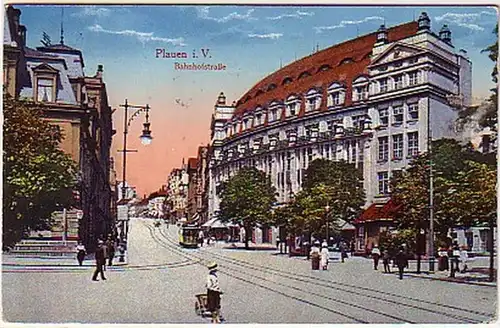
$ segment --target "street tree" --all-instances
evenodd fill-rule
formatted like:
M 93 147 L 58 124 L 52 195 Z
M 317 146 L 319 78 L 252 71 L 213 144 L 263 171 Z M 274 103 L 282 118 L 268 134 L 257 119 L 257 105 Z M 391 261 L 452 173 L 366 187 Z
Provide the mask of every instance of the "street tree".
M 292 230 L 298 233 L 306 231 L 315 234 L 324 235 L 327 229 L 332 232 L 339 232 L 338 224 L 339 218 L 351 222 L 360 213 L 365 201 L 365 195 L 362 182 L 362 173 L 352 164 L 342 161 L 337 162 L 324 159 L 317 159 L 311 162 L 305 173 L 305 176 L 301 191 L 295 196 L 294 201 L 289 204 L 291 213 L 293 213 L 291 221 Z
M 456 197 L 465 197 L 461 191 L 465 191 L 468 185 L 462 172 L 469 172 L 472 162 L 494 170 L 495 160 L 491 155 L 483 154 L 473 150 L 469 145 L 461 145 L 458 141 L 451 139 L 441 139 L 432 142 L 432 167 L 434 172 L 433 185 L 434 195 L 433 199 L 434 217 L 434 230 L 439 244 L 446 243 L 448 229 L 457 226 L 470 226 L 475 223 L 468 215 L 457 215 L 463 202 Z M 391 196 L 397 207 L 395 220 L 398 229 L 406 229 L 413 230 L 416 236 L 418 230 L 429 228 L 429 187 L 430 183 L 429 176 L 429 170 L 430 158 L 428 153 L 424 153 L 414 159 L 407 170 L 391 180 Z
M 72 205 L 74 201 L 72 192 L 76 182 L 76 165 L 69 155 L 65 154 L 59 147 L 60 143 L 64 138 L 58 126 L 52 125 L 42 119 L 43 110 L 34 103 L 14 99 L 8 95 L 4 94 L 4 108 L 3 161 L 4 165 L 3 188 L 3 242 L 5 246 L 10 246 L 28 235 L 30 231 L 37 231 L 49 229 L 53 223 L 52 214 L 56 211 Z
M 252 230 L 258 224 L 266 225 L 271 223 L 273 219 L 271 214 L 271 210 L 276 200 L 276 190 L 272 184 L 270 179 L 265 173 L 254 168 L 244 168 L 239 171 L 227 181 L 222 183 L 220 193 L 221 199 L 219 217 L 222 222 L 232 222 L 238 224 L 244 228 L 245 232 L 245 248 L 248 248 Z

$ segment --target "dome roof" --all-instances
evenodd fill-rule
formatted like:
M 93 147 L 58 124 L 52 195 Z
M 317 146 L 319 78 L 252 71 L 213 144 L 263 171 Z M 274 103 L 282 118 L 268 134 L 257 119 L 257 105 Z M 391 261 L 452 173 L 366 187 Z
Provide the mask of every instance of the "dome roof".
M 332 82 L 339 82 L 346 86 L 346 96 L 345 105 L 349 106 L 351 102 L 351 83 L 357 77 L 364 74 L 368 74 L 367 67 L 370 63 L 371 50 L 376 42 L 376 32 L 369 34 L 333 46 L 296 61 L 278 70 L 264 78 L 243 95 L 237 103 L 233 117 L 240 117 L 244 114 L 252 111 L 258 106 L 266 106 L 274 100 L 282 101 L 292 94 L 304 94 L 314 87 L 326 96 L 326 90 Z M 389 42 L 393 42 L 416 34 L 418 26 L 417 22 L 411 22 L 387 29 Z M 320 110 L 326 110 L 326 101 L 322 101 Z M 304 106 L 303 104 L 299 116 L 304 114 Z

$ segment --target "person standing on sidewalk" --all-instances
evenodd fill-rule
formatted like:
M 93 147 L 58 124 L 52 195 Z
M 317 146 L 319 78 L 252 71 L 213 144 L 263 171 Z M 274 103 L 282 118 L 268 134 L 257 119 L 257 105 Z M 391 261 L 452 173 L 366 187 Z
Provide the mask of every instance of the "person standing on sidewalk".
M 99 239 L 98 244 L 98 246 L 95 252 L 95 258 L 96 268 L 93 275 L 92 280 L 94 281 L 98 281 L 97 277 L 99 273 L 100 273 L 102 280 L 106 280 L 103 268 L 106 262 L 105 246 L 103 241 Z
M 77 259 L 80 266 L 82 266 L 83 262 L 85 258 L 86 252 L 85 246 L 83 245 L 81 241 L 79 241 L 77 246 L 76 247 L 77 255 Z
M 321 250 L 320 254 L 321 258 L 320 265 L 322 269 L 323 270 L 327 270 L 328 268 L 329 253 L 328 249 L 328 245 L 326 241 L 324 241 L 321 246 Z
M 107 251 L 108 262 L 108 266 L 112 266 L 112 264 L 115 254 L 115 243 L 112 237 L 110 236 L 107 241 L 106 247 Z
M 203 230 L 200 229 L 199 233 L 198 234 L 198 242 L 200 245 L 200 247 L 203 247 L 204 241 L 204 235 Z
M 462 267 L 461 273 L 465 273 L 466 272 L 468 268 L 467 263 L 468 258 L 467 247 L 466 245 L 462 245 L 460 252 L 460 260 Z
M 408 266 L 408 259 L 404 250 L 404 248 L 400 248 L 400 249 L 397 255 L 396 256 L 395 261 L 398 267 L 399 273 L 399 279 L 402 280 L 403 278 L 404 268 Z
M 387 249 L 383 251 L 383 255 L 382 260 L 383 258 L 384 272 L 387 273 L 391 273 L 390 268 L 390 255 L 388 250 Z
M 374 270 L 378 270 L 378 265 L 381 253 L 378 247 L 378 245 L 374 245 L 374 247 L 371 251 L 372 256 L 374 263 Z

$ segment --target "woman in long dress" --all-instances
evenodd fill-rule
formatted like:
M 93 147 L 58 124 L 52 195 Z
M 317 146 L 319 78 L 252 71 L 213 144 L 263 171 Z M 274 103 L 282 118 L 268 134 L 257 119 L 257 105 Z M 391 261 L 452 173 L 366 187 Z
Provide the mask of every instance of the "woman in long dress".
M 322 246 L 321 251 L 321 258 L 320 263 L 321 267 L 323 270 L 327 270 L 328 264 L 329 254 L 328 250 L 328 246 L 326 242 L 323 242 L 321 246 Z

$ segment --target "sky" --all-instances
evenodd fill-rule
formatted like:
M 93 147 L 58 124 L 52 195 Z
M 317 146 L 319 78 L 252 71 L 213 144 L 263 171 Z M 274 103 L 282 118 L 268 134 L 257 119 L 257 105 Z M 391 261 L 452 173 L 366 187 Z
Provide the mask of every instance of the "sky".
M 18 5 L 22 12 L 21 23 L 27 27 L 27 45 L 33 48 L 39 46 L 43 31 L 50 36 L 53 44 L 59 42 L 62 20 L 64 28 L 64 43 L 83 51 L 86 75 L 95 75 L 98 63 L 104 66 L 104 78 L 111 107 L 117 109 L 113 115 L 115 133 L 112 149 L 119 181 L 121 177 L 122 157 L 117 151 L 123 147 L 123 110 L 120 106 L 127 98 L 129 103 L 140 105 L 150 104 L 151 110 L 150 118 L 153 142 L 145 147 L 139 141 L 144 116 L 139 116 L 130 124 L 127 147 L 139 151 L 127 155 L 127 181 L 142 195 L 157 190 L 166 183 L 169 172 L 182 164 L 183 158 L 196 157 L 198 146 L 209 143 L 211 117 L 217 97 L 222 90 L 230 103 L 237 100 L 259 80 L 283 66 L 312 53 L 315 48 L 323 49 L 346 40 L 376 31 L 381 24 L 391 27 L 417 19 L 421 12 L 426 11 L 431 19 L 431 29 L 436 32 L 446 23 L 452 31 L 452 41 L 456 48 L 466 50 L 473 65 L 473 97 L 486 98 L 493 85 L 490 74 L 494 65 L 481 50 L 495 42 L 494 28 L 497 21 L 497 12 L 494 7 L 438 6 L 429 7 L 351 6 L 198 6 L 176 5 L 78 6 L 56 6 Z M 227 70 L 213 71 L 175 70 L 175 62 L 217 64 L 224 64 Z M 190 57 L 186 59 L 163 58 L 163 53 L 185 53 Z M 198 58 L 192 58 L 193 51 Z

